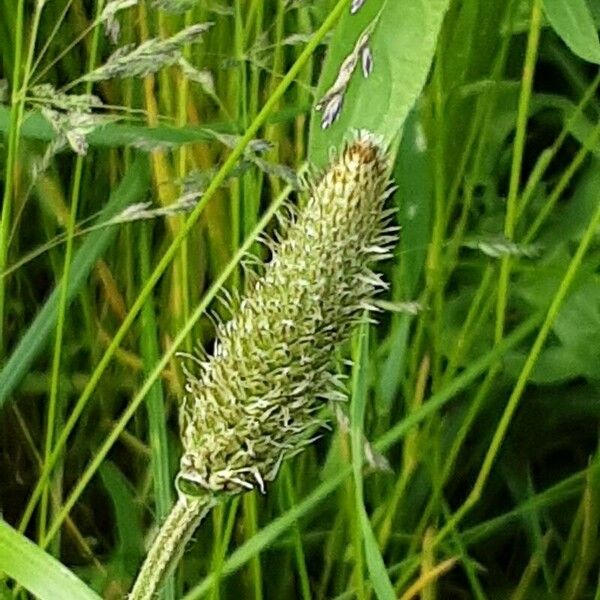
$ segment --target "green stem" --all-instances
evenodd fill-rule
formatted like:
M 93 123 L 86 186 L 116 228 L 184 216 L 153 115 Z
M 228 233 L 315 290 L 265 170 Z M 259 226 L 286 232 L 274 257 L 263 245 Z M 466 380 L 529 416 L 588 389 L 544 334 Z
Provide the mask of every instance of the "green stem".
M 24 110 L 24 94 L 20 93 L 20 73 L 22 57 L 24 30 L 24 0 L 18 0 L 16 17 L 14 26 L 15 30 L 15 52 L 13 69 L 11 101 L 10 126 L 6 164 L 4 189 L 0 227 L 0 273 L 6 269 L 8 254 L 8 243 L 10 232 L 10 225 L 15 184 L 16 157 L 18 152 L 20 127 Z M 5 337 L 4 327 L 6 290 L 6 278 L 1 278 L 0 283 L 0 356 L 2 355 Z
M 168 418 L 161 382 L 157 380 L 147 395 L 146 404 L 148 419 L 148 435 L 151 452 L 151 468 L 156 515 L 160 522 L 169 514 L 173 502 L 171 481 L 167 424 Z M 141 355 L 144 363 L 144 374 L 148 375 L 160 355 L 157 333 L 158 329 L 154 303 L 151 296 L 142 309 Z M 140 274 L 143 282 L 150 272 L 151 254 L 151 236 L 152 228 L 149 223 L 145 223 L 140 233 L 139 241 L 140 247 Z M 174 578 L 170 577 L 165 583 L 163 591 L 162 600 L 174 600 L 176 595 Z
M 245 536 L 248 540 L 257 535 L 259 529 L 258 522 L 258 512 L 256 492 L 252 492 L 243 495 L 244 522 L 244 532 Z M 262 600 L 264 596 L 262 586 L 263 579 L 261 562 L 259 552 L 250 560 L 249 570 L 249 574 L 251 581 L 252 593 L 251 597 L 255 600 Z
M 76 159 L 71 194 L 71 204 L 67 232 L 66 244 L 58 308 L 55 341 L 53 351 L 50 392 L 49 396 L 44 454 L 44 463 L 51 454 L 56 426 L 55 422 L 58 410 L 59 384 L 65 321 L 68 298 L 69 279 L 71 270 L 75 235 L 83 169 L 83 158 L 80 154 Z M 40 502 L 39 532 L 38 537 L 40 541 L 44 539 L 46 528 L 48 504 L 49 480 L 44 486 Z M 99 28 L 97 27 L 94 32 L 90 54 L 88 61 L 88 69 L 92 70 L 96 62 L 99 43 Z M 96 8 L 98 18 L 105 2 L 100 1 Z M 92 88 L 92 82 L 87 82 L 85 92 L 89 94 Z M 34 44 L 32 40 L 30 51 L 32 59 Z M 35 22 L 37 27 L 39 15 Z
M 215 504 L 210 497 L 195 499 L 180 497 L 173 507 L 170 513 L 160 529 L 142 565 L 131 592 L 128 596 L 129 600 L 152 600 L 170 571 L 175 567 L 181 556 L 187 543 L 202 520 L 210 511 Z
M 434 219 L 427 265 L 427 272 L 428 286 L 433 297 L 433 313 L 431 326 L 432 344 L 432 388 L 437 390 L 440 382 L 441 364 L 441 339 L 443 323 L 443 273 L 442 256 L 444 241 L 446 206 L 446 174 L 444 166 L 445 155 L 444 114 L 445 96 L 443 74 L 443 43 L 439 42 L 434 70 L 432 87 L 433 101 L 433 124 L 436 130 L 434 151 L 435 155 L 434 166 Z
M 181 309 L 180 320 L 174 324 L 178 328 L 188 319 L 190 312 L 190 275 L 188 270 L 190 262 L 188 258 L 189 252 L 189 241 L 186 237 L 181 246 L 180 252 L 176 259 L 177 262 L 175 272 L 179 272 L 178 290 L 172 292 L 180 294 Z M 189 80 L 182 75 L 178 81 L 176 122 L 178 127 L 184 127 L 188 124 L 187 111 L 190 95 Z M 189 156 L 187 145 L 182 145 L 179 149 L 177 157 L 177 176 L 180 182 L 184 180 L 186 173 L 186 168 Z M 184 28 L 193 25 L 193 16 L 191 11 L 187 11 L 184 18 Z M 187 60 L 191 60 L 191 47 L 188 43 L 183 50 L 184 56 Z M 175 227 L 179 229 L 185 219 L 178 216 Z M 186 351 L 191 351 L 191 340 L 186 340 Z
M 541 28 L 541 11 L 540 0 L 534 0 L 531 15 L 531 22 L 523 71 L 521 92 L 519 98 L 516 130 L 510 176 L 504 231 L 505 237 L 509 240 L 513 239 L 517 216 L 517 198 L 519 190 L 526 135 L 528 116 Z M 502 258 L 499 279 L 496 312 L 495 340 L 496 344 L 503 337 L 511 266 L 511 257 L 507 255 Z
M 292 536 L 296 566 L 298 573 L 299 586 L 300 590 L 298 595 L 304 600 L 311 600 L 312 596 L 310 582 L 306 562 L 306 558 L 303 546 L 300 527 L 296 521 L 293 527 Z M 282 477 L 286 500 L 286 508 L 291 508 L 297 504 L 297 499 L 289 463 L 282 468 Z

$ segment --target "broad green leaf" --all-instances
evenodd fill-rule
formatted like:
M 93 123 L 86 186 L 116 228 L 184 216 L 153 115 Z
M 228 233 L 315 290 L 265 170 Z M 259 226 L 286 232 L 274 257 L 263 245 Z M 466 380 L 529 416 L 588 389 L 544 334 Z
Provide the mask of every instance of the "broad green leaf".
M 398 245 L 399 263 L 399 292 L 401 296 L 394 299 L 402 301 L 412 300 L 419 293 L 419 281 L 422 275 L 430 237 L 433 196 L 432 171 L 427 141 L 422 123 L 420 111 L 414 111 L 407 121 L 406 128 L 400 147 L 393 176 L 394 181 L 398 188 L 394 196 L 398 209 L 397 219 L 402 231 Z
M 100 597 L 75 576 L 70 570 L 14 529 L 4 521 L 0 519 L 0 570 L 16 581 L 23 587 L 42 600 L 99 600 Z
M 551 26 L 572 52 L 585 60 L 595 63 L 600 64 L 600 43 L 596 26 L 589 6 L 586 0 L 543 0 L 544 11 Z
M 600 347 L 600 276 L 591 275 L 581 286 L 574 290 L 564 304 L 556 320 L 553 330 L 565 349 L 565 354 L 576 359 L 581 373 L 592 380 L 600 380 L 600 358 L 597 351 Z
M 0 371 L 0 407 L 4 404 L 24 376 L 29 370 L 33 362 L 46 345 L 55 326 L 60 292 L 60 284 L 54 290 L 25 333 Z M 102 256 L 117 233 L 117 227 L 106 227 L 90 234 L 75 255 L 71 270 L 67 301 L 70 303 L 85 282 L 97 260 Z M 148 184 L 148 165 L 145 157 L 140 157 L 128 170 L 120 185 L 114 192 L 99 217 L 98 222 L 102 223 L 122 210 L 127 206 L 143 199 Z
M 334 147 L 338 148 L 351 130 L 364 128 L 382 136 L 387 144 L 396 139 L 409 112 L 421 92 L 427 78 L 436 47 L 436 41 L 450 0 L 369 0 L 354 16 L 347 12 L 340 22 L 334 34 L 322 72 L 316 98 L 320 100 L 335 81 L 343 61 L 352 51 L 361 36 L 367 28 L 373 27 L 368 44 L 373 58 L 373 70 L 369 77 L 364 77 L 360 56 L 344 96 L 340 117 L 326 131 L 321 128 L 322 113 L 313 110 L 311 118 L 309 158 L 316 165 L 323 166 L 328 158 L 329 148 Z
M 596 2 L 592 2 L 591 6 L 590 4 L 590 9 L 595 23 L 598 29 L 600 29 L 600 3 Z
M 597 205 L 600 186 L 600 156 L 588 161 L 588 166 L 579 176 L 579 182 L 566 202 L 567 197 L 563 198 L 562 206 L 555 210 L 546 227 L 541 230 L 539 241 L 550 251 L 559 243 L 569 240 L 576 241 L 580 239 L 583 234 L 586 220 L 590 218 Z

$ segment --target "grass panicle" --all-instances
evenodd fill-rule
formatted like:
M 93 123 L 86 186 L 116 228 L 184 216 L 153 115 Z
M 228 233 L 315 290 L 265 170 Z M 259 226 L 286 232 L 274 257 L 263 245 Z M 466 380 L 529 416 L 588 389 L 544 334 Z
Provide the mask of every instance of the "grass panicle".
M 80 81 L 99 81 L 117 78 L 132 77 L 140 77 L 150 74 L 155 73 L 166 66 L 176 64 L 181 61 L 183 47 L 191 43 L 198 43 L 203 35 L 210 29 L 213 23 L 207 22 L 192 25 L 165 39 L 150 39 L 138 45 L 127 45 L 119 48 L 109 57 L 105 63 L 84 76 Z

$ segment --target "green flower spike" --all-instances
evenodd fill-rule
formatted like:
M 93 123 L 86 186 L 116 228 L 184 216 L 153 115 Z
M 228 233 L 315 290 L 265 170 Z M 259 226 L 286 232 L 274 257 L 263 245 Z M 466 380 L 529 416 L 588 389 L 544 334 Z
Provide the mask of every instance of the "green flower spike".
M 310 198 L 303 210 L 289 209 L 277 238 L 266 241 L 272 257 L 233 310 L 231 321 L 218 323 L 213 354 L 200 360 L 200 376 L 189 376 L 180 421 L 184 450 L 177 482 L 180 499 L 157 536 L 130 597 L 136 600 L 151 598 L 176 554 L 180 553 L 202 517 L 222 494 L 236 494 L 257 488 L 264 493 L 265 483 L 274 479 L 284 459 L 299 452 L 310 440 L 310 435 L 322 422 L 320 415 L 327 402 L 346 399 L 345 386 L 335 372 L 334 349 L 346 340 L 365 309 L 373 308 L 373 297 L 387 285 L 369 267 L 378 261 L 388 258 L 398 230 L 390 224 L 394 210 L 384 210 L 385 201 L 393 189 L 389 186 L 389 158 L 380 141 L 368 132 L 359 132 L 316 182 L 309 186 Z

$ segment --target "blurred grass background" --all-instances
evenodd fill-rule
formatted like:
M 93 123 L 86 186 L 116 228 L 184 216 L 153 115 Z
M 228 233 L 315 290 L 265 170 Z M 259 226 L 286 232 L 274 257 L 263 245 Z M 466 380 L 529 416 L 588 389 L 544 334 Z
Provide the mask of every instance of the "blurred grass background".
M 16 532 L 0 529 L 0 570 L 13 575 L 0 580 L 1 597 L 26 597 L 23 587 L 49 598 L 61 563 L 106 599 L 125 596 L 155 526 L 170 508 L 179 456 L 177 410 L 186 380 L 174 350 L 192 354 L 198 344 L 210 348 L 213 327 L 208 308 L 223 313 L 214 295 L 243 287 L 244 271 L 236 265 L 243 244 L 262 259 L 268 256 L 256 241 L 263 214 L 296 185 L 294 174 L 307 161 L 321 167 L 354 127 L 369 127 L 393 144 L 400 238 L 395 258 L 383 266 L 391 287 L 378 323 L 352 351 L 366 388 L 351 406 L 364 401 L 364 421 L 357 425 L 388 459 L 391 469 L 350 477 L 357 459 L 351 431 L 339 426 L 287 465 L 265 496 L 252 492 L 218 507 L 198 533 L 163 598 L 370 598 L 381 594 L 375 567 L 381 557 L 398 598 L 600 598 L 600 465 L 598 455 L 600 400 L 600 157 L 598 4 L 592 1 L 482 0 L 370 0 L 353 16 L 347 2 L 270 0 L 122 2 L 112 22 L 102 0 L 0 0 L 0 182 L 3 197 L 0 233 L 0 508 L 3 519 L 59 560 L 38 572 L 32 547 L 4 553 Z M 107 63 L 116 47 L 169 37 L 205 21 L 214 23 L 198 43 L 181 44 L 176 60 L 145 76 L 84 80 L 84 75 Z M 314 105 L 327 90 L 360 33 L 377 18 L 371 39 L 375 71 L 368 80 L 356 72 L 346 92 L 340 119 L 324 132 Z M 61 106 L 59 92 L 94 94 L 102 102 L 79 112 Z M 115 20 L 121 24 L 116 46 L 107 33 Z M 51 83 L 50 95 L 35 86 Z

